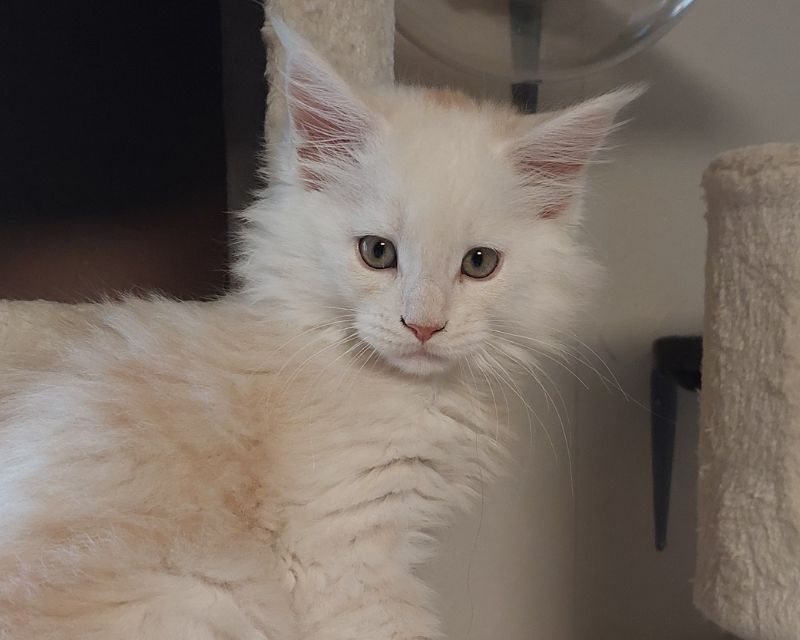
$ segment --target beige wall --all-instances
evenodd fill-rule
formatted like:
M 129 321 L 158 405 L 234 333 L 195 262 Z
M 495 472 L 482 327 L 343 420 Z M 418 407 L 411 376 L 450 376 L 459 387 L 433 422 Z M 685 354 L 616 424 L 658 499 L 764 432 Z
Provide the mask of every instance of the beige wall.
M 684 20 L 655 47 L 618 67 L 581 82 L 543 88 L 544 105 L 568 102 L 630 82 L 647 80 L 651 91 L 630 111 L 633 121 L 618 138 L 613 164 L 598 167 L 585 235 L 609 270 L 608 283 L 582 336 L 608 363 L 633 401 L 609 390 L 585 368 L 577 370 L 590 386 L 589 392 L 565 377 L 561 387 L 573 414 L 577 482 L 574 538 L 569 483 L 563 453 L 556 463 L 539 435 L 532 450 L 519 446 L 521 469 L 514 471 L 514 479 L 487 491 L 480 528 L 474 519 L 465 519 L 449 536 L 442 560 L 431 570 L 442 591 L 449 637 L 566 640 L 573 624 L 577 640 L 712 640 L 725 637 L 692 610 L 690 585 L 694 552 L 694 493 L 696 430 L 696 397 L 683 393 L 676 457 L 670 537 L 667 551 L 658 554 L 653 547 L 649 450 L 648 381 L 651 340 L 663 335 L 701 331 L 705 229 L 699 181 L 703 168 L 722 149 L 761 142 L 800 139 L 800 3 L 795 0 L 698 0 Z M 398 77 L 455 82 L 488 94 L 505 95 L 505 87 L 482 79 L 456 76 L 434 66 L 400 42 L 398 46 Z M 545 420 L 555 434 L 559 424 L 551 414 Z
M 677 28 L 652 50 L 584 86 L 587 94 L 642 77 L 653 85 L 636 109 L 614 163 L 596 172 L 601 186 L 586 230 L 609 269 L 609 285 L 601 299 L 591 340 L 613 367 L 627 392 L 646 404 L 650 345 L 657 336 L 678 333 L 701 331 L 705 235 L 704 208 L 698 183 L 703 169 L 719 151 L 742 145 L 800 138 L 800 4 L 795 0 L 700 0 Z M 577 407 L 578 489 L 576 566 L 578 638 L 699 640 L 719 637 L 693 610 L 689 596 L 694 556 L 694 491 L 697 412 L 694 397 L 683 393 L 675 466 L 671 530 L 668 549 L 660 554 L 653 551 L 649 469 L 648 414 L 642 408 L 596 386 L 579 395 Z

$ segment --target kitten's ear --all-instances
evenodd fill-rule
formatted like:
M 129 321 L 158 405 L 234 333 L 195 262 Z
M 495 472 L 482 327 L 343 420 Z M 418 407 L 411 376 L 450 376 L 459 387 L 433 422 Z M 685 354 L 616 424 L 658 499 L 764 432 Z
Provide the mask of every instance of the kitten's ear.
M 272 17 L 271 24 L 285 52 L 284 78 L 291 142 L 297 161 L 300 178 L 307 188 L 318 190 L 335 181 L 339 172 L 345 165 L 352 164 L 374 127 L 373 116 L 335 71 L 313 49 L 307 42 L 279 19 Z
M 548 203 L 539 212 L 540 218 L 556 218 L 566 209 L 580 187 L 580 178 L 585 168 L 602 148 L 607 136 L 615 127 L 614 121 L 619 111 L 642 93 L 644 89 L 640 87 L 622 89 L 590 100 L 557 114 L 545 122 L 537 124 L 520 140 L 516 142 L 512 151 L 512 159 L 527 185 L 546 189 L 549 193 Z

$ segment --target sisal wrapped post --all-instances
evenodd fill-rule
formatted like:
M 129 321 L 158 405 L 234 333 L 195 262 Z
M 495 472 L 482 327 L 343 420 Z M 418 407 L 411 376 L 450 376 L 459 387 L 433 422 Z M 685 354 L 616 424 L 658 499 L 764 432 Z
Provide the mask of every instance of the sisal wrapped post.
M 797 640 L 800 636 L 800 145 L 774 144 L 729 151 L 712 162 L 703 179 L 708 209 L 708 238 L 701 430 L 699 454 L 698 551 L 694 593 L 695 605 L 710 619 L 745 640 Z
M 394 0 L 266 0 L 265 6 L 269 14 L 280 16 L 292 28 L 308 40 L 323 57 L 347 80 L 361 86 L 371 86 L 391 83 L 394 79 L 394 31 L 395 27 Z M 264 37 L 268 46 L 267 69 L 267 81 L 270 88 L 267 101 L 266 136 L 268 142 L 277 139 L 284 125 L 286 108 L 283 93 L 273 88 L 281 86 L 280 70 L 283 62 L 283 53 L 268 24 L 264 28 Z

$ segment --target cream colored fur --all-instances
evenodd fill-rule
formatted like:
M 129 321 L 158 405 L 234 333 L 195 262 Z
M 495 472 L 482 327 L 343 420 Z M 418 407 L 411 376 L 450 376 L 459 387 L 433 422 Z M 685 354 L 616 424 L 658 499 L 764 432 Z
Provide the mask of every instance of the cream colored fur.
M 4 368 L 0 414 L 0 636 L 3 640 L 418 639 L 438 636 L 434 598 L 413 572 L 432 552 L 431 534 L 455 508 L 466 508 L 483 483 L 502 469 L 503 445 L 510 441 L 496 395 L 515 367 L 536 367 L 535 353 L 557 347 L 593 280 L 595 269 L 573 238 L 579 214 L 583 167 L 596 151 L 631 92 L 612 93 L 558 115 L 518 116 L 506 108 L 411 88 L 353 91 L 301 40 L 278 24 L 287 53 L 285 89 L 291 114 L 285 141 L 274 150 L 272 186 L 247 213 L 238 268 L 242 290 L 217 302 L 200 304 L 151 299 L 96 306 L 90 325 L 42 366 Z M 398 250 L 398 269 L 371 271 L 358 258 L 357 238 L 370 233 L 392 239 Z M 473 246 L 493 246 L 503 254 L 495 276 L 478 282 L 458 273 L 463 254 Z M 400 321 L 400 317 L 448 324 L 423 347 Z

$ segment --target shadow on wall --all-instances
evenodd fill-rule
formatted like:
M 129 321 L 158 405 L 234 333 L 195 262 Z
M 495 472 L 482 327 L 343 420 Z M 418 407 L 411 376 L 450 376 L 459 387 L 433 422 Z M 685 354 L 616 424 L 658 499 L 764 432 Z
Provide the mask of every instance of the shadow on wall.
M 655 551 L 650 456 L 648 378 L 651 362 L 649 344 L 614 349 L 601 355 L 617 373 L 620 384 L 630 398 L 615 390 L 607 390 L 590 374 L 583 376 L 590 389 L 579 388 L 577 401 L 578 453 L 577 558 L 578 638 L 672 638 L 684 640 L 708 640 L 726 637 L 695 610 L 692 603 L 691 583 L 695 558 L 696 450 L 698 411 L 696 395 L 681 391 L 679 399 L 678 433 L 676 443 L 668 547 L 662 552 Z

